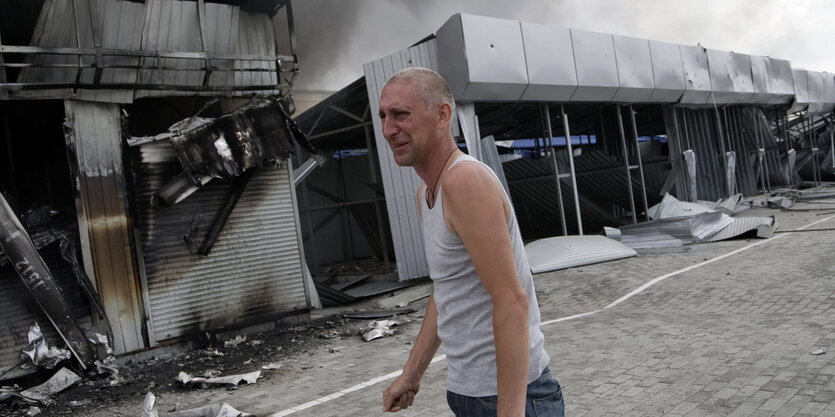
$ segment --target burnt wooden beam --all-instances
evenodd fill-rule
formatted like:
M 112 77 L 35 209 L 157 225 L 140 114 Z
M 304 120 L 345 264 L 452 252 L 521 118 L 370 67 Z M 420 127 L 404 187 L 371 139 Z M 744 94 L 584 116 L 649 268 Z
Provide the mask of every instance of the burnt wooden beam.
M 237 179 L 227 202 L 219 214 L 202 245 L 198 250 L 198 253 L 207 257 L 212 249 L 238 201 L 245 190 L 247 185 L 253 174 L 254 170 L 247 170 L 240 175 Z

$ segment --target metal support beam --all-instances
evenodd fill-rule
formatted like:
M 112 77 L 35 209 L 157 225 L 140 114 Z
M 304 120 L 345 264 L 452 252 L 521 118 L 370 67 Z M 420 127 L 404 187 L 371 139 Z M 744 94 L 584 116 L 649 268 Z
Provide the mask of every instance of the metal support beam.
M 556 150 L 552 147 L 550 147 L 550 156 L 551 162 L 555 175 L 555 181 L 557 198 L 562 232 L 563 236 L 567 236 L 568 234 L 565 216 L 564 203 L 562 195 L 561 183 L 557 158 L 556 157 Z M 540 107 L 541 113 L 545 121 L 547 138 L 553 138 L 553 132 L 550 118 L 550 114 L 547 104 L 541 104 Z
M 204 256 L 208 256 L 241 196 L 245 190 L 253 174 L 254 170 L 251 169 L 244 172 L 236 179 L 235 183 L 226 203 L 213 224 L 206 238 L 198 250 L 198 253 Z
M 630 164 L 629 162 L 628 151 L 622 117 L 620 105 L 616 105 L 615 107 L 623 152 L 628 193 L 633 224 L 637 223 L 636 207 L 635 204 L 632 186 Z
M 635 117 L 636 112 L 634 112 L 632 104 L 629 104 L 629 111 L 631 119 L 635 143 L 637 162 L 637 167 L 639 171 L 641 188 L 644 208 L 644 213 L 647 214 L 649 209 L 646 190 L 644 173 L 643 169 L 642 158 L 640 150 L 638 133 L 637 129 L 637 125 Z
M 389 256 L 388 242 L 385 235 L 382 214 L 381 202 L 376 199 L 374 203 L 378 234 L 382 251 L 382 255 L 386 270 L 391 270 Z M 366 126 L 364 130 L 368 155 L 369 172 L 372 183 L 377 184 L 378 180 L 377 173 L 378 162 L 375 159 L 376 152 L 374 152 L 374 138 L 371 132 L 370 126 Z M 366 107 L 366 114 L 368 110 L 368 107 Z
M 570 171 L 573 195 L 574 199 L 578 230 L 579 235 L 583 236 L 583 230 L 578 192 L 575 173 L 574 160 L 574 156 L 568 119 L 564 109 L 564 105 L 561 104 L 560 107 L 568 153 L 569 167 Z M 548 118 L 550 121 L 550 112 L 548 107 L 546 105 L 546 111 L 548 114 Z

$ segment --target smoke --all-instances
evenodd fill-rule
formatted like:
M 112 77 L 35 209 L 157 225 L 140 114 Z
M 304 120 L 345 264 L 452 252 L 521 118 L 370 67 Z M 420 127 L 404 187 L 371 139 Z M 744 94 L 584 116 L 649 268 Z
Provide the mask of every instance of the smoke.
M 402 50 L 435 31 L 454 13 L 468 13 L 691 45 L 700 44 L 708 48 L 788 59 L 795 68 L 835 72 L 835 56 L 829 53 L 829 41 L 835 37 L 835 9 L 825 0 L 763 0 L 756 2 L 731 2 L 724 0 L 689 2 L 662 0 L 520 0 L 516 1 L 496 0 L 298 0 L 293 3 L 301 70 L 296 82 L 296 90 L 338 90 L 362 75 L 362 64 Z

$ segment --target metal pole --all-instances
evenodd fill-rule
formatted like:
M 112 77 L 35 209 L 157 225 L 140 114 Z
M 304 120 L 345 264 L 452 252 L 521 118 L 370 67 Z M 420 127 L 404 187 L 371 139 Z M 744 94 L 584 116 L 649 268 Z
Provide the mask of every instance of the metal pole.
M 648 203 L 646 191 L 645 180 L 643 168 L 642 163 L 642 158 L 640 148 L 636 121 L 635 114 L 632 104 L 629 104 L 629 112 L 630 114 L 635 142 L 637 162 L 639 171 L 642 195 L 645 215 L 648 213 Z
M 623 123 L 621 112 L 620 105 L 616 105 L 615 107 L 617 115 L 618 124 L 622 147 L 626 173 L 627 187 L 631 211 L 633 224 L 637 223 L 637 217 L 632 186 L 630 166 Z
M 560 174 L 555 149 L 551 146 L 550 156 L 554 171 L 557 195 L 559 213 L 563 237 L 568 235 L 564 209 L 564 203 L 562 195 Z M 546 123 L 547 134 L 548 138 L 552 138 L 553 134 L 548 106 L 545 104 L 541 104 L 540 108 L 544 116 Z
M 676 144 L 675 148 L 678 154 L 676 158 L 683 162 L 680 164 L 682 171 L 680 175 L 683 174 L 682 178 L 686 178 L 687 168 L 686 164 L 683 160 L 683 153 L 684 149 L 682 149 L 684 144 L 682 135 L 679 127 L 677 109 L 674 107 L 672 107 L 674 126 L 676 138 Z M 684 186 L 685 190 L 683 190 L 685 195 L 689 195 L 689 181 L 683 181 Z M 684 200 L 683 196 L 680 195 L 679 198 Z
M 574 199 L 578 230 L 579 235 L 583 236 L 583 231 L 579 199 L 576 181 L 574 162 L 573 147 L 571 142 L 571 138 L 568 119 L 564 109 L 564 105 L 560 105 L 561 114 L 562 116 L 566 141 L 569 160 L 570 176 L 572 184 L 572 188 Z M 550 120 L 550 112 L 548 107 L 546 104 L 546 111 Z
M 376 190 L 374 190 L 375 196 L 375 201 L 374 203 L 376 218 L 378 233 L 382 250 L 383 261 L 385 265 L 386 271 L 390 271 L 390 263 L 388 251 L 389 251 L 386 237 L 384 233 L 384 228 L 382 220 L 382 212 L 380 207 L 380 203 L 377 199 Z M 373 146 L 371 131 L 369 126 L 365 126 L 364 130 L 368 155 L 368 160 L 370 176 L 372 183 L 377 184 L 378 179 L 376 170 L 377 166 L 374 156 L 375 152 Z
M 722 155 L 722 162 L 723 170 L 726 176 L 728 173 L 728 166 L 726 156 L 727 151 L 725 142 L 725 138 L 723 126 L 719 115 L 718 108 L 714 106 L 714 116 L 716 125 L 716 129 L 719 136 L 720 147 Z M 731 193 L 730 186 L 726 191 L 726 197 L 730 197 Z M 727 181 L 725 181 L 725 182 L 727 186 Z

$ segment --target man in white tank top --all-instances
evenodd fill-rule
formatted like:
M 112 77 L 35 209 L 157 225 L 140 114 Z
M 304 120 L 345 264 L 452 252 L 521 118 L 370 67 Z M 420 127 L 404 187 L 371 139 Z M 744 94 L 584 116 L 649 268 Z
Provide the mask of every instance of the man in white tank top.
M 560 385 L 550 376 L 536 299 L 531 274 L 511 205 L 495 176 L 489 168 L 459 151 L 450 129 L 455 102 L 446 81 L 435 72 L 421 68 L 411 68 L 399 72 L 388 81 L 381 94 L 379 115 L 383 133 L 399 166 L 412 166 L 424 182 L 417 194 L 429 270 L 434 286 L 417 339 L 401 375 L 383 392 L 384 410 L 394 412 L 410 407 L 419 389 L 421 378 L 441 344 L 447 357 L 447 400 L 456 416 L 563 416 L 564 409 Z

